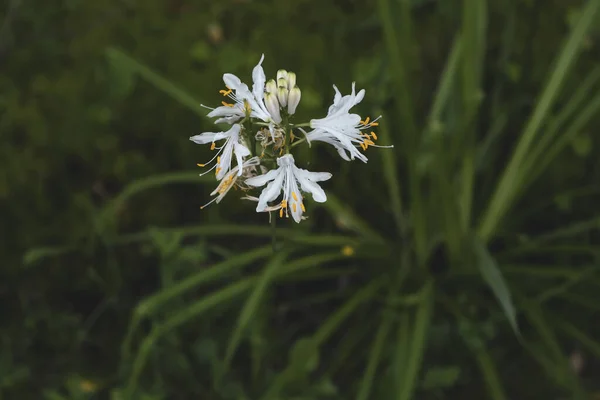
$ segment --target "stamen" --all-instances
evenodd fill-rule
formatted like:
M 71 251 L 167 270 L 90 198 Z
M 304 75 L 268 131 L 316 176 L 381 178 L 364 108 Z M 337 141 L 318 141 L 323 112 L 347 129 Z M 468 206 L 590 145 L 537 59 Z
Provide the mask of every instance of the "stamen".
M 305 206 L 304 206 L 303 202 L 300 203 L 302 211 L 305 212 L 306 212 Z
M 281 208 L 279 214 L 280 218 L 283 218 L 283 208 Z
M 212 142 L 210 149 L 210 150 L 214 150 L 216 146 L 215 142 Z
M 217 158 L 217 164 L 221 163 L 220 162 L 220 158 L 221 159 L 219 155 Z
M 363 121 L 360 121 L 360 123 L 364 125 L 368 125 L 370 120 L 370 117 L 365 117 L 367 118 Z
M 375 145 L 375 144 L 372 140 L 368 139 L 367 138 L 364 142 L 366 146 L 371 145 Z
M 228 88 L 227 89 L 229 90 L 221 90 L 218 92 L 224 96 L 227 96 L 231 94 L 232 93 L 232 89 Z
M 291 193 L 294 200 L 297 201 L 298 201 L 298 200 L 297 196 L 295 192 L 293 192 Z
M 233 107 L 233 104 L 225 102 L 226 101 L 222 101 L 221 104 L 224 106 L 229 107 Z
M 197 163 L 197 166 L 200 167 L 204 167 L 206 164 Z
M 370 133 L 374 140 L 378 140 L 378 138 L 376 134 L 374 133 L 376 132 L 370 132 Z
M 219 168 L 218 166 L 215 171 L 215 175 L 217 175 L 221 170 L 220 166 Z
M 373 122 L 369 125 L 372 126 L 377 126 L 380 124 L 377 122 Z

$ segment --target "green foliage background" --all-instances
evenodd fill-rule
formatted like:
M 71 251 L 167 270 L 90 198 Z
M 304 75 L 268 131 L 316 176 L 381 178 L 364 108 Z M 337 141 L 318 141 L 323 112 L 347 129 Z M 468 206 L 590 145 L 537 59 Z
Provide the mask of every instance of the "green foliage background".
M 600 390 L 599 255 L 600 147 L 596 132 L 600 122 L 600 1 L 400 0 L 357 1 L 147 0 L 50 0 L 43 2 L 12 0 L 1 7 L 0 48 L 0 252 L 0 399 L 481 399 L 589 398 Z M 214 128 L 200 104 L 219 104 L 223 72 L 233 72 L 247 82 L 262 52 L 267 77 L 281 67 L 296 72 L 302 92 L 298 121 L 324 115 L 333 96 L 332 83 L 347 94 L 353 81 L 368 94 L 357 110 L 363 115 L 381 115 L 380 143 L 395 144 L 394 150 L 368 149 L 369 164 L 345 162 L 326 146 L 305 147 L 298 157 L 313 171 L 331 171 L 335 177 L 324 185 L 329 201 L 323 205 L 307 203 L 310 219 L 300 224 L 278 219 L 274 242 L 267 218 L 230 193 L 222 203 L 199 211 L 216 184 L 210 176 L 199 178 L 196 163 L 207 160 L 211 151 L 188 141 L 188 137 Z M 584 359 L 582 368 L 572 367 L 577 358 Z

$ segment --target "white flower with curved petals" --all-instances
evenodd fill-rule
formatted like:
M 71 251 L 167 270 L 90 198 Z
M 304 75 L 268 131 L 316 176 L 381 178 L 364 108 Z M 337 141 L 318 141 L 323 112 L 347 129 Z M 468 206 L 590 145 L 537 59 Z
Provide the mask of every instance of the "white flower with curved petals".
M 368 135 L 360 131 L 379 125 L 377 121 L 379 117 L 369 123 L 369 117 L 362 121 L 360 115 L 349 113 L 350 109 L 361 102 L 365 94 L 364 88 L 355 94 L 355 82 L 352 85 L 352 93 L 343 97 L 337 87 L 333 85 L 335 92 L 333 103 L 330 107 L 325 118 L 310 120 L 310 126 L 313 130 L 306 135 L 307 141 L 321 141 L 333 145 L 343 159 L 349 161 L 357 158 L 365 163 L 368 161 L 367 157 L 358 150 L 356 146 L 360 146 L 364 151 L 368 146 L 383 147 L 389 146 L 376 146 L 372 139 L 377 139 L 377 135 L 372 132 Z
M 259 212 L 267 211 L 273 207 L 267 204 L 276 199 L 283 191 L 283 198 L 280 204 L 280 218 L 285 213 L 287 217 L 291 213 L 293 219 L 298 223 L 301 221 L 303 212 L 305 212 L 301 190 L 312 194 L 314 201 L 322 203 L 326 201 L 327 197 L 324 191 L 316 182 L 324 181 L 330 179 L 332 174 L 325 172 L 311 172 L 304 169 L 296 168 L 294 158 L 291 154 L 287 154 L 277 159 L 278 168 L 270 171 L 265 174 L 247 179 L 245 183 L 250 186 L 261 187 L 268 183 L 265 189 L 263 189 L 259 197 L 256 211 Z M 300 190 L 297 184 L 300 184 Z
M 266 79 L 264 71 L 261 65 L 264 59 L 264 53 L 260 59 L 259 63 L 254 67 L 252 74 L 253 83 L 252 92 L 236 75 L 229 73 L 223 74 L 223 80 L 228 90 L 221 90 L 222 95 L 230 97 L 234 102 L 233 104 L 222 102 L 222 106 L 213 109 L 208 115 L 210 117 L 219 117 L 214 123 L 235 123 L 247 115 L 253 118 L 259 119 L 267 123 L 272 123 L 279 124 L 281 121 L 281 115 L 272 115 L 267 108 L 265 104 L 264 97 Z
M 225 196 L 230 190 L 233 187 L 238 183 L 237 181 L 239 177 L 243 172 L 248 170 L 259 165 L 260 163 L 260 157 L 253 157 L 243 162 L 242 166 L 238 165 L 236 166 L 228 172 L 220 182 L 216 189 L 210 194 L 211 196 L 218 195 L 218 196 L 200 208 L 204 208 L 214 202 L 219 203 Z
M 238 166 L 238 176 L 242 174 L 242 170 L 243 158 L 250 155 L 250 150 L 240 141 L 240 134 L 241 128 L 239 124 L 235 124 L 227 132 L 207 132 L 190 137 L 190 140 L 198 144 L 204 144 L 211 143 L 211 151 L 216 148 L 215 142 L 221 140 L 225 140 L 224 145 L 218 148 L 217 154 L 206 164 L 197 164 L 202 167 L 216 159 L 216 163 L 207 171 L 201 175 L 209 172 L 216 168 L 216 177 L 219 181 L 227 174 L 231 167 L 232 156 L 235 154 Z

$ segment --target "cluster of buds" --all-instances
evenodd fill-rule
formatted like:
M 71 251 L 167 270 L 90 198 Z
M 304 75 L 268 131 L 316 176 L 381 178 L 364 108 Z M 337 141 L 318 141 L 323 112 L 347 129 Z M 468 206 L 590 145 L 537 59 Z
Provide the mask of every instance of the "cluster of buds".
M 247 194 L 242 198 L 257 202 L 256 212 L 278 212 L 281 217 L 291 217 L 297 222 L 301 221 L 306 210 L 303 193 L 310 193 L 315 202 L 326 202 L 327 196 L 317 182 L 326 181 L 333 176 L 328 172 L 311 172 L 297 167 L 292 152 L 293 148 L 301 143 L 324 142 L 334 146 L 342 158 L 347 161 L 358 159 L 367 163 L 367 157 L 357 149 L 365 151 L 369 147 L 393 147 L 376 145 L 377 136 L 373 130 L 378 124 L 379 117 L 372 120 L 368 117 L 363 120 L 358 114 L 351 114 L 349 110 L 364 98 L 364 89 L 356 93 L 354 83 L 351 94 L 343 96 L 334 85 L 335 95 L 326 117 L 319 119 L 313 119 L 306 123 L 293 123 L 293 117 L 301 99 L 301 92 L 296 83 L 296 73 L 279 70 L 275 78 L 267 81 L 262 66 L 263 56 L 252 72 L 253 85 L 251 90 L 237 76 L 227 73 L 222 77 L 227 88 L 219 92 L 234 102 L 223 101 L 222 106 L 215 108 L 205 107 L 211 109 L 208 116 L 217 118 L 216 123 L 230 123 L 229 130 L 218 132 L 206 132 L 189 138 L 197 144 L 210 144 L 210 149 L 217 152 L 208 163 L 197 165 L 204 167 L 211 166 L 202 175 L 214 170 L 218 185 L 211 195 L 216 197 L 203 207 L 213 202 L 219 203 L 231 188 L 239 188 Z M 248 194 L 252 189 L 266 185 L 258 197 Z M 294 141 L 300 134 L 294 135 L 294 130 L 303 134 L 304 138 Z M 234 155 L 237 165 L 231 166 Z M 312 129 L 307 133 L 303 128 Z M 221 140 L 223 145 L 216 146 Z

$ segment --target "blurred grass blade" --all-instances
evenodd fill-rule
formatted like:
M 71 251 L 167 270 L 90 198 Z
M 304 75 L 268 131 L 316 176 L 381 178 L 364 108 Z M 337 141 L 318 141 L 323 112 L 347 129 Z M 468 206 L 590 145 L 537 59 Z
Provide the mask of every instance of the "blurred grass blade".
M 365 371 L 359 387 L 358 394 L 356 398 L 358 400 L 368 400 L 370 397 L 372 387 L 376 377 L 377 369 L 381 361 L 384 347 L 393 321 L 391 313 L 387 313 L 380 324 L 371 347 L 370 353 Z
M 164 92 L 180 103 L 199 115 L 206 118 L 207 110 L 200 106 L 201 102 L 195 99 L 189 94 L 168 80 L 158 74 L 146 66 L 137 61 L 122 51 L 113 47 L 106 49 L 106 55 L 113 63 L 118 62 L 121 68 L 128 68 L 132 71 L 137 73 L 143 78 L 160 90 Z
M 251 288 L 257 281 L 258 277 L 250 277 L 230 285 L 225 288 L 206 296 L 191 304 L 186 308 L 177 312 L 162 323 L 156 325 L 148 336 L 143 340 L 137 355 L 133 363 L 133 369 L 130 375 L 127 386 L 127 396 L 124 398 L 131 398 L 137 387 L 137 383 L 153 347 L 160 338 L 179 326 L 200 315 L 212 308 L 230 301 Z M 339 259 L 343 257 L 341 254 L 337 253 L 326 253 L 314 255 L 302 258 L 286 265 L 276 271 L 276 277 L 282 276 L 308 268 L 315 268 L 325 263 Z
M 225 361 L 225 368 L 227 368 L 238 346 L 243 334 L 250 322 L 257 312 L 259 304 L 277 270 L 287 257 L 287 253 L 283 252 L 278 252 L 270 261 L 265 268 L 257 283 L 241 311 L 226 350 Z
M 114 223 L 114 221 L 120 211 L 131 197 L 141 192 L 158 187 L 172 184 L 187 183 L 193 183 L 197 184 L 201 182 L 208 182 L 211 177 L 205 176 L 200 177 L 197 172 L 178 172 L 155 175 L 137 180 L 129 184 L 99 212 L 96 220 L 98 229 L 102 230 Z
M 595 86 L 600 79 L 600 67 L 593 70 L 579 86 L 575 92 L 561 109 L 558 115 L 550 120 L 544 131 L 544 135 L 540 139 L 532 150 L 528 158 L 528 163 L 525 170 L 529 171 L 538 165 L 543 158 L 542 163 L 546 163 L 546 159 L 550 158 L 546 153 L 550 145 L 556 137 L 557 133 L 561 130 L 566 131 L 570 130 L 564 127 L 567 121 L 587 104 L 589 109 L 589 103 L 594 103 L 594 101 L 589 101 L 589 93 L 592 92 Z M 580 112 L 579 116 L 586 114 L 588 112 Z
M 516 335 L 520 337 L 516 316 L 516 312 L 510 291 L 501 272 L 498 267 L 495 261 L 481 241 L 474 239 L 474 251 L 478 268 L 481 273 L 484 280 L 491 289 L 500 304 L 502 309 L 512 328 Z
M 546 169 L 561 151 L 575 139 L 577 135 L 581 133 L 585 127 L 593 118 L 597 116 L 600 111 L 600 92 L 592 98 L 576 117 L 572 124 L 565 128 L 561 136 L 534 161 L 533 157 L 528 165 L 527 171 L 530 171 L 524 184 L 529 184 L 545 171 Z
M 476 360 L 481 371 L 489 393 L 492 400 L 505 400 L 507 399 L 496 368 L 491 357 L 484 347 L 480 347 L 474 351 Z
M 482 97 L 481 84 L 485 58 L 485 41 L 487 29 L 487 0 L 463 0 L 462 38 L 464 45 L 462 53 L 462 90 L 463 114 L 461 123 L 463 134 L 457 134 L 455 140 L 463 144 L 454 148 L 461 148 L 460 156 L 461 160 L 461 187 L 458 204 L 460 212 L 459 216 L 463 233 L 464 235 L 468 231 L 471 221 L 471 215 L 473 191 L 473 185 L 475 177 L 475 158 L 476 146 L 475 123 L 478 110 Z
M 429 333 L 429 327 L 433 314 L 433 303 L 434 297 L 433 282 L 428 279 L 420 293 L 421 300 L 417 309 L 414 323 L 409 342 L 410 344 L 408 356 L 404 370 L 404 375 L 399 381 L 403 383 L 396 398 L 400 400 L 409 400 L 413 399 L 423 358 Z
M 600 0 L 590 0 L 585 4 L 578 20 L 556 61 L 547 84 L 541 94 L 533 113 L 528 122 L 518 142 L 511 158 L 499 181 L 495 191 L 490 200 L 479 227 L 479 235 L 486 243 L 496 230 L 497 226 L 518 195 L 521 189 L 521 183 L 524 179 L 520 176 L 522 168 L 530 152 L 532 144 L 558 95 L 565 79 L 575 61 L 589 31 L 594 25 L 597 13 L 600 8 Z
M 376 231 L 371 228 L 368 224 L 347 205 L 342 203 L 336 196 L 329 193 L 327 193 L 327 202 L 319 204 L 323 207 L 328 210 L 337 222 L 343 227 L 353 231 L 374 241 L 382 243 L 386 243 L 385 239 Z
M 233 271 L 260 259 L 268 256 L 271 252 L 270 246 L 264 246 L 213 265 L 208 269 L 191 276 L 145 299 L 139 303 L 135 310 L 122 346 L 122 357 L 125 359 L 129 358 L 129 352 L 133 340 L 133 336 L 140 322 L 145 318 L 151 315 L 155 312 L 163 305 L 172 299 L 182 295 L 192 289 L 204 284 L 212 282 L 231 273 Z
M 399 237 L 403 236 L 406 230 L 405 221 L 403 214 L 401 192 L 400 179 L 398 175 L 398 167 L 396 153 L 395 149 L 381 152 L 382 165 L 384 177 L 388 188 L 389 196 L 389 201 L 395 221 Z M 386 124 L 379 127 L 382 136 L 381 145 L 389 145 L 391 142 L 386 138 L 389 138 L 389 131 Z
M 596 359 L 600 359 L 600 342 L 596 341 L 589 337 L 586 333 L 570 323 L 554 316 L 553 321 L 557 326 L 560 329 L 572 338 L 578 343 L 592 353 Z
M 541 307 L 521 296 L 520 299 L 521 306 L 527 318 L 538 333 L 548 355 L 550 356 L 553 362 L 553 376 L 549 378 L 560 380 L 558 383 L 571 390 L 574 399 L 585 399 L 584 391 L 578 378 L 570 366 L 568 359 L 562 350 L 559 342 L 552 328 L 547 322 L 544 316 L 544 313 Z

